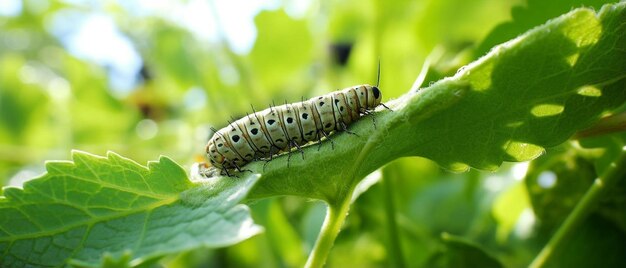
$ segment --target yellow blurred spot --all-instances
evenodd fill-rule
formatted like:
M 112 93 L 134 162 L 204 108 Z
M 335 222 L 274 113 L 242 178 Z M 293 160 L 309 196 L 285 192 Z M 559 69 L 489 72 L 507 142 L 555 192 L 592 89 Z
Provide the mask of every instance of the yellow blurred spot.
M 524 124 L 523 123 L 522 121 L 517 121 L 515 122 L 510 122 L 509 124 L 508 122 L 506 126 L 510 128 L 513 128 L 518 127 Z
M 451 171 L 456 172 L 464 172 L 468 170 L 469 168 L 470 167 L 466 164 L 461 162 L 455 162 L 448 165 L 450 166 L 446 167 Z
M 516 141 L 509 141 L 504 147 L 505 152 L 512 157 L 517 161 L 525 161 L 536 158 L 544 152 L 544 149 L 541 147 L 533 144 Z
M 565 58 L 568 63 L 570 66 L 574 66 L 576 63 L 580 55 L 579 53 L 576 53 L 572 55 Z
M 492 83 L 492 78 L 491 78 L 494 66 L 493 60 L 488 60 L 490 61 L 485 62 L 476 69 L 472 70 L 470 82 L 473 90 L 480 91 L 484 91 L 490 88 Z
M 559 114 L 563 112 L 565 106 L 553 104 L 541 104 L 534 106 L 531 110 L 531 112 L 534 116 L 539 117 L 551 116 Z
M 525 211 L 533 212 L 530 208 L 530 201 L 525 186 L 523 182 L 518 182 L 500 194 L 496 199 L 492 208 L 492 212 L 496 221 L 498 222 L 498 227 L 496 231 L 496 240 L 502 243 L 506 242 L 509 234 L 517 228 L 528 229 L 534 225 L 534 220 L 521 221 Z M 532 213 L 531 215 L 534 219 L 534 215 Z
M 206 161 L 206 156 L 202 154 L 194 154 L 193 156 L 194 162 L 203 163 L 201 164 L 206 165 L 206 169 L 207 168 L 211 165 L 208 163 L 203 162 Z
M 563 35 L 571 40 L 579 48 L 592 45 L 598 42 L 602 32 L 602 26 L 594 11 L 589 10 L 580 10 L 579 12 L 575 12 L 570 14 L 573 18 L 561 28 Z
M 590 85 L 581 87 L 577 90 L 577 94 L 585 96 L 594 97 L 599 97 L 602 95 L 602 91 L 598 88 L 593 86 L 588 86 Z

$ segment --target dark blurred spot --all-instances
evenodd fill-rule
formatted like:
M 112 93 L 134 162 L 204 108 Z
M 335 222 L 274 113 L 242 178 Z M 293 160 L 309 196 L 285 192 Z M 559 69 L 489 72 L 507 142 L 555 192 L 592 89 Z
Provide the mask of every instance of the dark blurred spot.
M 342 42 L 344 43 L 339 43 L 331 44 L 330 46 L 330 50 L 333 61 L 337 64 L 341 66 L 345 66 L 347 62 L 350 55 L 353 44 L 352 43 Z
M 139 74 L 141 81 L 146 82 L 152 81 L 153 77 L 152 73 L 149 68 L 146 64 L 147 63 L 143 62 L 139 72 Z

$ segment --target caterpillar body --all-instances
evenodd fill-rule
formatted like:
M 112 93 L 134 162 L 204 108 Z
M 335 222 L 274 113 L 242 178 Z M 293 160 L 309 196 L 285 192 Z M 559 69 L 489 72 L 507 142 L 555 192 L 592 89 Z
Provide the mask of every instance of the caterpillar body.
M 228 170 L 235 169 L 241 171 L 240 167 L 254 160 L 270 158 L 282 151 L 290 152 L 293 147 L 297 148 L 310 142 L 321 142 L 321 137 L 327 137 L 332 131 L 346 131 L 348 125 L 369 113 L 382 104 L 382 95 L 377 86 L 365 84 L 347 88 L 301 102 L 271 107 L 244 117 L 215 132 L 208 142 L 205 149 L 211 165 L 229 174 Z

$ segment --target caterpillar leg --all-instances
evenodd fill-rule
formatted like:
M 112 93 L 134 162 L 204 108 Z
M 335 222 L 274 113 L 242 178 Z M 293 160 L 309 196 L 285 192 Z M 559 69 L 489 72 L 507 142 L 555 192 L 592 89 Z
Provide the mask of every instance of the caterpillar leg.
M 264 172 L 266 167 L 270 161 L 272 161 L 274 156 L 278 154 L 281 150 L 279 147 L 273 144 L 272 145 L 270 148 L 269 155 L 269 159 L 265 158 L 266 159 L 259 159 L 262 160 L 265 162 L 263 166 L 263 172 Z
M 222 169 L 220 173 L 222 173 L 219 175 L 227 175 L 228 177 L 232 177 L 232 175 L 228 172 L 228 168 L 223 168 L 225 169 Z
M 391 109 L 383 103 L 381 101 L 380 105 L 381 105 L 385 108 L 390 111 L 394 111 Z
M 240 173 L 246 172 L 247 171 L 251 173 L 253 173 L 253 171 L 249 169 L 244 169 L 242 168 L 233 161 L 231 161 L 230 164 Z M 229 174 L 227 169 L 225 169 L 225 170 L 229 177 L 234 177 Z
M 268 162 L 271 162 L 271 159 L 269 160 L 264 160 L 263 168 L 263 172 L 265 172 L 265 170 L 266 166 L 270 163 Z
M 324 137 L 331 143 L 331 147 L 334 151 L 334 142 L 330 138 L 326 132 L 322 130 L 321 132 Z M 318 152 L 321 147 L 321 137 L 319 137 L 320 147 L 318 147 Z
M 288 147 L 288 151 L 287 152 L 288 156 L 287 161 L 287 168 L 289 168 L 290 164 L 290 160 L 292 152 L 292 142 L 290 139 L 288 143 L 287 142 Z
M 319 151 L 321 149 L 322 143 L 321 138 L 322 138 L 320 134 L 320 133 L 319 129 L 317 132 L 318 142 L 318 147 L 317 151 Z
M 290 153 L 289 157 L 291 157 L 291 148 L 292 150 L 294 146 L 302 156 L 302 160 L 304 160 L 304 151 L 296 141 L 292 140 L 290 140 L 289 143 L 289 153 Z M 287 158 L 287 165 L 289 165 L 289 158 Z M 290 146 L 294 145 L 293 146 L 293 147 Z
M 372 118 L 372 122 L 376 130 L 376 127 L 377 129 L 375 117 L 371 111 L 367 110 L 363 110 L 362 113 L 364 115 L 372 115 L 371 118 Z
M 269 161 L 273 160 L 273 156 L 280 152 L 281 149 L 277 146 L 273 144 L 272 145 L 271 149 L 270 147 L 269 157 Z
M 235 168 L 238 172 L 242 172 L 242 170 L 238 165 L 233 162 L 234 163 L 232 163 Z
M 288 147 L 288 153 L 287 166 L 289 169 L 290 159 L 293 152 L 292 150 L 294 147 L 301 153 L 303 161 L 304 159 L 304 152 L 298 143 L 293 140 L 289 140 Z
M 347 129 L 348 127 L 344 122 L 340 122 L 340 123 L 342 130 L 343 131 L 349 134 L 354 135 L 358 137 L 360 137 L 357 133 L 353 132 L 352 132 Z
M 304 159 L 304 152 L 301 147 L 297 142 L 293 141 L 294 144 L 297 149 L 301 154 L 303 161 Z

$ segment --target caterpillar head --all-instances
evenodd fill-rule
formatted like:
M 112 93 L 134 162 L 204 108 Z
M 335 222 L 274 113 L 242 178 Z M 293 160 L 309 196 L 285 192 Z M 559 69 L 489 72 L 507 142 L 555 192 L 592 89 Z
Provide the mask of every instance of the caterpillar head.
M 369 110 L 373 109 L 380 105 L 382 101 L 382 94 L 378 87 L 376 86 L 369 85 L 365 85 L 359 88 L 362 90 L 365 90 L 365 104 L 364 106 Z
M 373 97 L 373 103 L 372 107 L 376 107 L 379 106 L 382 101 L 382 94 L 378 87 L 377 86 L 373 86 L 369 89 L 371 92 L 372 93 L 368 95 Z

